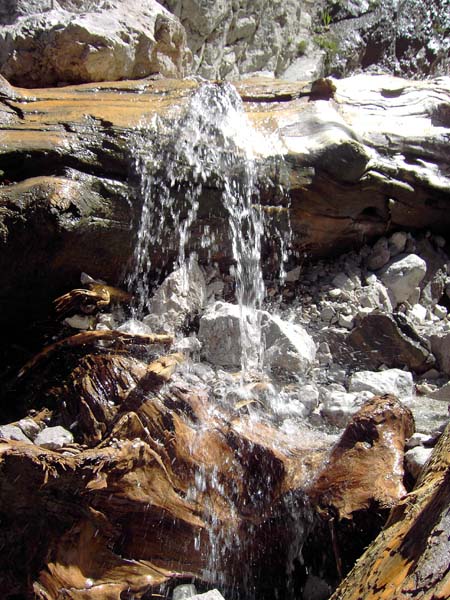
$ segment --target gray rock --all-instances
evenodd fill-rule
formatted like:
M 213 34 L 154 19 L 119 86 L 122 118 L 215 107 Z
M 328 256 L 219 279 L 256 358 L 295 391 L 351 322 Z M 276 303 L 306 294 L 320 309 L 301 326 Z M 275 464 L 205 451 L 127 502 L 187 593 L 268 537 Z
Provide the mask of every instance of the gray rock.
M 367 392 L 357 393 L 351 393 L 336 391 L 330 391 L 324 395 L 322 402 L 321 414 L 331 425 L 342 428 L 346 427 L 354 413 L 358 410 L 367 398 L 372 396 L 373 394 Z
M 293 374 L 298 374 L 306 372 L 312 365 L 315 359 L 316 351 L 316 345 L 304 328 L 298 325 L 284 321 L 278 317 L 264 313 L 262 320 L 262 337 L 264 341 L 265 348 L 264 359 L 264 365 L 273 370 L 287 371 Z
M 311 365 L 315 358 L 316 348 L 313 340 L 301 326 L 286 322 L 281 319 L 263 311 L 258 311 L 257 316 L 261 324 L 260 337 L 257 325 L 248 328 L 249 341 L 250 345 L 259 347 L 261 343 L 265 346 L 264 361 L 264 366 L 273 369 L 278 369 L 296 373 L 305 372 Z M 199 338 L 202 343 L 202 356 L 212 364 L 224 366 L 240 366 L 242 355 L 242 338 L 240 322 L 241 315 L 239 306 L 220 302 L 215 302 L 200 319 Z
M 50 3 L 46 0 L 36 1 L 30 10 L 23 10 L 10 15 L 10 23 L 0 28 L 0 71 L 8 80 L 23 87 L 35 87 L 50 86 L 60 83 L 78 83 L 141 78 L 157 72 L 169 77 L 180 77 L 186 74 L 190 64 L 191 55 L 186 46 L 185 32 L 178 20 L 154 0 L 143 3 L 137 0 L 129 0 L 125 3 L 118 0 L 110 0 L 102 5 L 85 0 L 74 2 L 63 0 L 55 4 L 55 10 L 48 10 Z
M 391 316 L 374 312 L 360 319 L 346 340 L 346 344 L 354 354 L 354 360 L 371 369 L 377 369 L 383 364 L 389 367 L 406 367 L 418 373 L 424 373 L 434 365 L 434 358 L 426 347 L 425 343 L 411 326 L 400 328 L 398 323 Z
M 7 425 L 0 426 L 0 438 L 5 439 L 25 442 L 32 443 L 31 441 L 18 426 L 9 424 Z
M 374 245 L 367 259 L 367 265 L 370 270 L 377 270 L 385 266 L 390 260 L 391 256 L 387 239 L 383 237 L 378 240 Z
M 209 590 L 206 592 L 201 594 L 197 594 L 191 597 L 192 600 L 224 600 L 224 598 L 220 592 L 216 589 L 211 589 L 213 590 Z
M 386 370 L 377 372 L 369 371 L 362 371 L 354 373 L 349 380 L 348 392 L 356 392 L 369 391 L 376 395 L 389 394 L 393 394 L 401 398 L 414 395 L 414 386 L 412 374 L 398 369 L 388 369 Z
M 405 446 L 408 450 L 419 446 L 424 446 L 433 442 L 433 438 L 429 435 L 419 432 L 415 432 L 407 441 Z
M 19 428 L 20 428 L 27 438 L 34 440 L 41 430 L 43 428 L 38 424 L 31 418 L 27 417 L 20 420 L 17 424 Z
M 409 472 L 414 479 L 417 479 L 431 455 L 433 450 L 432 448 L 426 448 L 422 446 L 416 446 L 406 452 L 404 457 L 406 470 Z
M 448 382 L 441 387 L 429 393 L 428 396 L 434 399 L 450 402 L 450 382 Z
M 344 291 L 350 292 L 355 289 L 355 284 L 352 280 L 346 273 L 340 272 L 332 279 L 332 285 L 335 287 L 340 289 Z
M 60 426 L 55 426 L 53 427 L 48 427 L 42 430 L 36 437 L 34 441 L 35 444 L 51 450 L 57 450 L 69 444 L 73 443 L 74 439 L 71 432 Z
M 413 298 L 417 288 L 425 276 L 427 268 L 424 260 L 416 254 L 404 254 L 396 257 L 387 264 L 382 270 L 378 272 L 378 276 L 389 292 L 395 306 L 401 303 L 406 302 Z
M 408 238 L 408 234 L 402 230 L 391 235 L 388 241 L 388 244 L 390 255 L 392 258 L 404 252 L 406 247 L 406 245 Z
M 182 326 L 187 317 L 192 316 L 201 311 L 206 303 L 207 297 L 206 281 L 203 273 L 195 260 L 188 265 L 176 270 L 168 276 L 157 290 L 150 302 L 149 310 L 150 314 L 142 320 L 154 333 L 173 333 Z
M 447 375 L 450 375 L 450 331 L 445 331 L 430 336 L 431 350 L 437 360 L 439 368 L 443 372 Z

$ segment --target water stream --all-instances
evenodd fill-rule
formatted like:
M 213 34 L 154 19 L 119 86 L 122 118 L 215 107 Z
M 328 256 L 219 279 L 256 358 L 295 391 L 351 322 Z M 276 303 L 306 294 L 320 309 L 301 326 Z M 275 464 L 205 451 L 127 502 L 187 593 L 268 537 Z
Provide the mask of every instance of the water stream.
M 133 319 L 141 320 L 150 309 L 152 274 L 156 267 L 151 260 L 151 250 L 158 246 L 165 260 L 174 256 L 174 266 L 186 274 L 186 286 L 190 262 L 196 259 L 195 245 L 210 255 L 220 249 L 220 242 L 211 233 L 209 226 L 203 227 L 198 240 L 197 221 L 204 206 L 218 199 L 227 229 L 225 237 L 230 240 L 233 263 L 230 271 L 235 281 L 235 296 L 240 315 L 239 324 L 241 343 L 241 376 L 236 385 L 236 394 L 243 390 L 246 381 L 255 371 L 261 373 L 264 357 L 261 336 L 261 310 L 265 295 L 262 265 L 262 245 L 268 218 L 260 203 L 260 185 L 267 175 L 262 167 L 261 150 L 276 156 L 276 143 L 268 136 L 264 137 L 253 128 L 245 113 L 241 99 L 233 86 L 227 83 L 218 85 L 209 83 L 200 86 L 181 113 L 168 124 L 158 116 L 144 126 L 136 141 L 134 170 L 138 183 L 138 194 L 142 202 L 142 212 L 138 229 L 133 264 L 128 277 L 128 285 L 135 295 Z M 230 587 L 226 563 L 230 555 L 245 554 L 244 539 L 252 539 L 254 533 L 248 532 L 239 539 L 227 529 L 206 501 L 203 507 L 203 518 L 208 524 L 208 555 L 205 559 L 205 580 L 213 581 L 220 587 Z M 211 490 L 220 495 L 232 515 L 239 515 L 234 499 L 228 495 L 213 465 L 199 466 L 187 498 L 195 503 Z M 278 278 L 283 278 L 288 242 L 270 222 L 271 241 L 278 261 Z M 248 597 L 252 597 L 252 560 L 240 570 L 240 576 L 249 580 L 230 583 L 245 589 Z M 196 437 L 196 444 L 202 444 L 202 431 Z M 196 549 L 201 551 L 201 541 L 199 537 L 195 542 Z M 245 460 L 237 450 L 236 461 Z M 261 487 L 257 494 L 265 494 Z M 262 497 L 253 499 L 259 503 Z
M 140 320 L 148 311 L 151 297 L 150 276 L 155 266 L 151 264 L 150 249 L 159 246 L 162 254 L 172 252 L 175 256 L 175 267 L 187 271 L 196 254 L 188 251 L 201 204 L 211 202 L 211 194 L 218 192 L 229 230 L 227 235 L 230 240 L 234 265 L 231 271 L 235 279 L 235 296 L 239 306 L 242 347 L 241 369 L 243 374 L 261 367 L 262 361 L 261 331 L 258 310 L 263 302 L 265 291 L 261 262 L 261 245 L 264 232 L 264 214 L 259 202 L 259 182 L 264 176 L 257 160 L 262 149 L 274 151 L 272 139 L 265 138 L 253 128 L 244 111 L 243 104 L 235 88 L 227 83 L 218 85 L 209 83 L 201 86 L 193 95 L 183 113 L 177 118 L 175 128 L 172 120 L 169 128 L 162 118 L 156 117 L 144 127 L 136 142 L 134 170 L 138 177 L 138 193 L 143 203 L 132 265 L 127 282 L 135 297 L 133 317 Z M 198 246 L 211 252 L 218 246 L 208 226 L 204 226 Z M 286 254 L 284 237 L 278 239 L 281 272 Z

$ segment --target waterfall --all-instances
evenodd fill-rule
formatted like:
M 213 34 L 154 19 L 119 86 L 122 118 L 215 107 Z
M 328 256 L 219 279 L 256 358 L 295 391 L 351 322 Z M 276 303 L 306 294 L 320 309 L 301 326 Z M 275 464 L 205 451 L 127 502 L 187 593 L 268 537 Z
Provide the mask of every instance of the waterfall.
M 264 231 L 264 217 L 259 201 L 258 183 L 263 174 L 259 172 L 257 157 L 261 149 L 270 147 L 270 139 L 264 137 L 253 128 L 245 113 L 242 102 L 235 88 L 230 83 L 216 84 L 207 83 L 200 86 L 192 96 L 185 109 L 170 129 L 163 119 L 156 117 L 146 125 L 137 137 L 134 169 L 139 181 L 138 192 L 143 203 L 132 268 L 128 277 L 128 286 L 135 293 L 134 318 L 141 318 L 149 306 L 151 269 L 150 249 L 159 245 L 162 253 L 171 251 L 175 254 L 177 268 L 187 269 L 189 260 L 195 257 L 195 253 L 187 254 L 193 226 L 198 214 L 200 203 L 207 202 L 212 189 L 218 190 L 220 201 L 228 223 L 234 265 L 232 272 L 235 278 L 235 292 L 240 311 L 240 323 L 242 354 L 241 366 L 244 374 L 261 366 L 262 360 L 261 331 L 257 309 L 261 307 L 265 293 L 261 262 L 261 242 Z M 215 241 L 205 226 L 200 241 L 200 247 L 212 250 Z M 280 237 L 280 255 L 285 259 L 285 254 Z

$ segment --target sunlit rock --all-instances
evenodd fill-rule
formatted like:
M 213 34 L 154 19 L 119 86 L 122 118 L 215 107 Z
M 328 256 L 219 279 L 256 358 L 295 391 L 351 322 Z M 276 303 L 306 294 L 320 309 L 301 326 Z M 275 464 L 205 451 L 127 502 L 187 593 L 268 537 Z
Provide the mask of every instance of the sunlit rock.
M 417 446 L 405 452 L 405 466 L 407 470 L 415 480 L 418 478 L 424 466 L 429 459 L 432 453 L 433 449 L 431 448 L 426 448 L 422 446 Z
M 206 281 L 203 273 L 196 261 L 192 261 L 186 265 L 172 272 L 164 281 L 151 298 L 148 309 L 149 313 L 142 321 L 156 333 L 172 333 L 181 328 L 186 319 L 195 317 L 203 308 L 206 303 L 207 297 Z
M 24 10 L 11 14 L 8 24 L 2 26 L 0 33 L 0 71 L 6 78 L 23 87 L 42 87 L 48 85 L 139 78 L 158 73 L 168 77 L 181 77 L 188 72 L 190 61 L 190 51 L 186 48 L 185 33 L 179 21 L 154 0 L 150 0 L 144 4 L 134 0 L 130 0 L 125 4 L 117 0 L 112 0 L 104 7 L 96 7 L 88 0 L 73 2 L 69 0 L 60 0 L 51 11 L 52 3 L 42 0 Z
M 396 257 L 381 270 L 377 274 L 379 278 L 389 291 L 393 300 L 393 304 L 396 305 L 409 300 L 413 297 L 417 288 L 425 276 L 426 272 L 426 262 L 420 257 L 414 254 L 400 255 Z
M 35 445 L 52 450 L 57 450 L 74 441 L 73 434 L 66 429 L 60 426 L 52 426 L 44 429 L 38 434 L 34 440 Z
M 4 425 L 0 426 L 0 438 L 6 440 L 12 440 L 26 442 L 31 443 L 31 440 L 25 434 L 21 428 L 15 425 L 9 424 L 11 425 Z
M 393 394 L 402 397 L 408 397 L 414 394 L 414 387 L 412 373 L 398 369 L 387 369 L 387 370 L 375 372 L 371 371 L 362 371 L 354 373 L 349 380 L 348 392 L 357 392 L 368 391 L 374 394 Z

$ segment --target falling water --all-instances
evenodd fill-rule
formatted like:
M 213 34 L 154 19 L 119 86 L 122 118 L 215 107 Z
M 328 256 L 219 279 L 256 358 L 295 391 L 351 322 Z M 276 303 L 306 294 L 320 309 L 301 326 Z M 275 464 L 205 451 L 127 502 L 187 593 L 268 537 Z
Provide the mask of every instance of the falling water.
M 231 240 L 237 301 L 240 308 L 240 320 L 243 374 L 260 367 L 262 346 L 258 312 L 264 298 L 265 290 L 261 266 L 261 241 L 264 231 L 264 222 L 257 187 L 259 176 L 256 159 L 256 148 L 269 147 L 270 143 L 254 130 L 245 114 L 241 99 L 232 84 L 203 84 L 193 95 L 184 113 L 169 127 L 161 118 L 155 118 L 145 128 L 138 140 L 134 169 L 139 178 L 139 193 L 143 201 L 142 212 L 135 249 L 133 267 L 128 279 L 129 286 L 135 293 L 134 317 L 141 318 L 148 308 L 150 296 L 151 248 L 160 247 L 162 252 L 169 251 L 168 242 L 175 237 L 175 251 L 179 268 L 187 269 L 188 259 L 187 252 L 193 225 L 197 217 L 200 203 L 207 201 L 208 188 L 219 189 L 223 208 L 227 214 Z M 210 248 L 214 241 L 205 228 L 200 246 Z
M 269 155 L 274 153 L 273 142 L 255 131 L 245 114 L 241 100 L 234 87 L 227 83 L 218 85 L 204 84 L 194 93 L 182 114 L 168 124 L 158 116 L 145 126 L 137 141 L 134 166 L 138 181 L 138 192 L 143 202 L 142 212 L 135 249 L 133 266 L 127 282 L 137 298 L 133 309 L 135 318 L 142 318 L 149 309 L 152 249 L 158 246 L 167 259 L 172 252 L 176 257 L 176 266 L 186 272 L 193 253 L 188 254 L 193 231 L 202 203 L 209 201 L 208 194 L 219 192 L 221 205 L 228 224 L 232 251 L 236 299 L 240 309 L 240 318 L 242 382 L 247 373 L 262 366 L 260 310 L 265 294 L 261 262 L 261 245 L 265 227 L 258 189 L 264 176 L 259 167 L 258 152 L 265 148 Z M 234 497 L 229 497 L 213 465 L 199 465 L 187 499 L 195 502 L 203 497 L 203 518 L 208 524 L 208 555 L 205 561 L 205 579 L 212 579 L 219 585 L 227 586 L 225 562 L 230 554 L 245 551 L 242 540 L 238 539 L 223 524 L 212 506 L 208 506 L 208 489 L 218 493 L 226 504 L 231 515 L 238 515 Z M 215 242 L 206 226 L 198 245 L 211 251 Z M 286 255 L 286 240 L 277 235 L 280 272 Z M 196 542 L 196 548 L 200 550 L 200 537 Z M 252 568 L 249 564 L 248 571 L 250 581 Z M 201 431 L 197 443 L 201 444 Z M 241 568 L 241 576 L 247 571 Z

